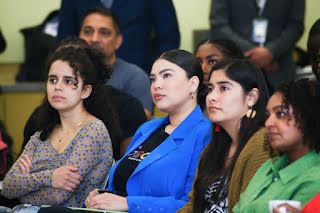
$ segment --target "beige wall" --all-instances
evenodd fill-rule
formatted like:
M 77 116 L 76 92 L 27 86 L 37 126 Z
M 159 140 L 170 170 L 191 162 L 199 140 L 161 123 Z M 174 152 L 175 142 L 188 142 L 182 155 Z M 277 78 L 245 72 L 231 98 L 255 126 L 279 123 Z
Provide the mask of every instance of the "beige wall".
M 48 14 L 53 10 L 60 7 L 60 1 L 56 0 L 0 0 L 0 26 L 6 38 L 7 42 L 7 48 L 5 52 L 0 55 L 0 63 L 12 63 L 21 62 L 24 60 L 23 55 L 23 39 L 22 34 L 18 31 L 21 29 L 27 27 L 35 26 L 41 23 Z
M 0 0 L 0 26 L 7 39 L 8 46 L 6 51 L 0 55 L 0 63 L 18 63 L 23 61 L 23 45 L 22 34 L 18 31 L 23 28 L 37 25 L 41 23 L 49 12 L 60 7 L 60 1 L 56 0 L 29 0 L 25 1 L 17 0 Z M 175 5 L 179 22 L 181 34 L 181 48 L 191 51 L 192 49 L 192 30 L 197 29 L 204 29 L 209 27 L 208 17 L 210 6 L 210 0 L 201 0 L 197 1 L 191 0 L 173 0 Z M 306 30 L 304 35 L 298 44 L 305 49 L 307 33 L 313 23 L 319 16 L 316 10 L 320 7 L 320 0 L 306 0 L 307 4 Z
M 298 43 L 299 46 L 305 49 L 306 49 L 306 46 L 308 34 L 310 29 L 312 25 L 316 20 L 320 18 L 319 10 L 320 6 L 320 1 L 318 0 L 306 0 L 306 10 L 305 27 L 305 31 L 303 36 Z

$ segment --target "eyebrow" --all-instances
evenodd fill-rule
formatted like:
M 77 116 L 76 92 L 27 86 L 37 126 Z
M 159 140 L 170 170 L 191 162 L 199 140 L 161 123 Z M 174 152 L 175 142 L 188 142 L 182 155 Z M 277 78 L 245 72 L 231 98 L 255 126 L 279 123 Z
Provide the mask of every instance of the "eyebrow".
M 174 72 L 174 70 L 172 69 L 166 69 L 162 70 L 158 73 L 161 74 L 167 71 L 170 71 Z M 155 74 L 151 73 L 150 72 L 150 76 L 155 76 Z
M 228 81 L 221 81 L 216 83 L 219 85 L 224 84 L 228 84 L 232 86 L 234 85 L 230 82 Z
M 278 105 L 273 107 L 272 106 L 271 111 L 275 111 L 279 109 L 281 110 L 282 109 L 282 105 Z M 265 110 L 269 111 L 268 108 Z
M 95 28 L 95 27 L 90 25 L 86 25 L 81 28 L 82 29 L 90 29 L 97 30 L 95 29 L 100 30 L 107 30 L 111 31 L 113 30 L 107 27 L 99 27 Z
M 234 85 L 230 82 L 226 81 L 222 81 L 215 83 L 219 85 L 227 84 L 232 86 Z M 213 84 L 211 83 L 209 83 L 208 86 L 213 86 Z
M 80 30 L 85 29 L 89 29 L 87 28 L 92 29 L 93 29 L 93 27 L 89 25 L 86 25 L 82 26 Z
M 53 74 L 49 75 L 48 74 L 48 78 L 55 77 L 57 77 L 57 75 L 51 75 Z
M 216 54 L 212 54 L 207 56 L 204 58 L 209 59 L 213 57 L 217 57 L 217 55 Z
M 75 76 L 63 76 L 63 78 L 70 79 L 76 79 Z M 48 78 L 53 77 L 57 77 L 57 75 L 52 74 L 48 76 Z

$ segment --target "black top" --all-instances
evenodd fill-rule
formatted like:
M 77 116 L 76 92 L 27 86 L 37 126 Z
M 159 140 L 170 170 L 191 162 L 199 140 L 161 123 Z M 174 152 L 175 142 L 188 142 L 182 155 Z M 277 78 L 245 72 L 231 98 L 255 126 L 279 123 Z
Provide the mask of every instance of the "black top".
M 120 125 L 122 132 L 121 139 L 118 141 L 112 141 L 113 149 L 113 156 L 117 161 L 120 157 L 120 143 L 125 139 L 133 136 L 135 132 L 141 124 L 147 121 L 147 119 L 142 105 L 138 99 L 111 86 L 107 86 L 109 98 L 111 99 L 111 103 L 115 112 L 118 116 Z M 29 118 L 25 126 L 24 131 L 24 137 L 23 148 L 27 143 L 32 135 L 37 131 L 41 130 L 41 127 L 39 123 L 39 118 L 38 116 L 40 112 L 39 107 L 34 110 L 32 114 Z
M 126 188 L 127 182 L 130 177 L 133 173 L 141 161 L 146 157 L 164 141 L 169 135 L 169 134 L 165 132 L 165 126 L 164 126 L 162 127 L 161 127 L 157 130 L 144 142 L 138 147 L 126 156 L 119 164 L 115 172 L 114 177 L 114 184 L 118 195 L 123 196 L 127 196 L 127 192 Z

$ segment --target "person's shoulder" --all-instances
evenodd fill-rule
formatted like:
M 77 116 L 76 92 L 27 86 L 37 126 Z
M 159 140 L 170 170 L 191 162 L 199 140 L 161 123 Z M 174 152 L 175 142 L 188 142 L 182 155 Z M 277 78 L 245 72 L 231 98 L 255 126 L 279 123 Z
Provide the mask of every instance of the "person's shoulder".
M 191 131 L 195 133 L 197 132 L 201 134 L 205 133 L 211 135 L 212 125 L 211 121 L 205 117 L 204 117 L 202 118 L 201 118 Z
M 95 118 L 95 119 L 91 121 L 84 126 L 84 131 L 95 132 L 102 133 L 107 132 L 107 130 L 106 126 L 103 121 L 97 118 Z
M 266 129 L 262 127 L 263 128 L 258 129 L 250 138 L 248 141 L 247 145 L 250 146 L 256 146 L 254 147 L 260 146 L 258 147 L 264 146 L 265 142 L 266 133 Z
M 201 126 L 200 128 L 206 127 L 210 127 L 211 128 L 212 126 L 212 122 L 204 115 L 202 110 L 201 109 L 199 105 L 191 112 L 191 114 L 189 116 L 191 120 L 191 122 L 197 122 L 197 126 Z
M 104 122 L 101 120 L 97 118 L 95 118 L 95 119 L 84 125 L 84 126 L 80 131 L 78 137 L 83 139 L 83 143 L 85 141 L 88 143 L 92 143 L 90 142 L 94 141 L 97 143 L 103 143 L 110 138 L 110 135 L 108 130 Z
M 305 168 L 302 173 L 299 173 L 299 178 L 297 178 L 297 181 L 301 183 L 299 184 L 311 184 L 315 186 L 316 187 L 318 186 L 319 189 L 320 185 L 320 154 L 318 153 L 313 153 L 311 154 L 316 156 L 307 162 L 303 162 L 309 166 L 303 168 Z M 304 159 L 303 159 L 301 160 L 306 160 Z
M 36 131 L 30 138 L 27 143 L 31 143 L 36 144 L 40 142 L 42 142 L 40 138 L 41 132 L 42 131 Z
M 315 162 L 313 166 L 311 166 L 309 167 L 313 169 L 311 170 L 316 170 L 318 174 L 320 175 L 320 157 L 320 153 L 319 152 L 315 152 L 311 154 L 315 155 L 314 162 Z M 320 179 L 320 177 L 319 175 L 319 179 Z
M 268 159 L 264 162 L 262 163 L 260 167 L 258 167 L 256 172 L 253 178 L 252 179 L 256 176 L 260 177 L 266 175 L 267 172 L 269 172 L 273 165 L 278 159 L 276 158 L 271 158 L 273 159 Z M 252 182 L 251 180 L 250 182 Z
M 240 159 L 249 159 L 255 156 L 255 158 L 262 160 L 264 162 L 268 159 L 272 157 L 270 148 L 266 145 L 266 141 L 265 136 L 266 138 L 266 132 L 265 128 L 261 127 L 263 128 L 258 129 L 249 139 L 244 147 L 241 151 L 239 158 Z
M 255 132 L 251 138 L 264 138 L 266 133 L 266 129 L 263 127 L 260 128 Z
M 40 140 L 41 131 L 37 131 L 30 137 L 33 137 Z
M 203 116 L 199 122 L 202 124 L 206 126 L 210 126 L 211 127 L 212 126 L 212 122 L 205 116 Z

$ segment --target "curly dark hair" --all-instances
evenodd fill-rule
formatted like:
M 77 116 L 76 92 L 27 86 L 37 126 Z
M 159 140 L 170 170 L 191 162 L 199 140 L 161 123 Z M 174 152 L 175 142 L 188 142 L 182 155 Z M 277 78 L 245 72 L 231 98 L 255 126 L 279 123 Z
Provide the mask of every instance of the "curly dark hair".
M 297 124 L 303 135 L 304 143 L 308 145 L 310 149 L 315 150 L 318 152 L 320 151 L 320 145 L 319 141 L 320 135 L 320 110 L 319 112 L 320 104 L 320 82 L 312 81 L 308 79 L 301 79 L 297 81 L 282 84 L 274 91 L 283 94 L 282 103 L 282 109 L 288 112 L 291 105 L 293 112 L 293 116 Z
M 210 79 L 213 72 L 217 70 L 224 70 L 227 77 L 240 84 L 245 94 L 249 93 L 253 88 L 257 88 L 259 91 L 259 98 L 253 107 L 256 112 L 256 116 L 252 119 L 248 119 L 245 115 L 241 120 L 238 144 L 237 148 L 229 166 L 226 168 L 225 163 L 228 157 L 229 152 L 232 140 L 226 131 L 221 126 L 219 131 L 213 131 L 212 140 L 205 149 L 199 162 L 198 171 L 198 175 L 194 185 L 194 207 L 193 212 L 204 212 L 205 208 L 205 195 L 206 191 L 211 184 L 221 179 L 220 183 L 212 199 L 217 202 L 221 201 L 220 192 L 223 189 L 225 181 L 231 178 L 234 165 L 240 153 L 248 141 L 253 135 L 257 131 L 263 126 L 266 118 L 265 109 L 269 96 L 267 85 L 261 70 L 249 61 L 241 59 L 231 59 L 220 62 L 216 65 L 210 74 Z
M 105 84 L 107 79 L 111 76 L 111 67 L 105 63 L 105 57 L 103 53 L 96 49 L 91 47 L 83 40 L 79 38 L 68 38 L 67 40 L 63 40 L 60 44 L 50 56 L 47 62 L 46 71 L 48 72 L 52 63 L 58 60 L 68 62 L 74 73 L 76 78 L 80 77 L 83 81 L 84 86 L 87 85 L 92 85 L 92 91 L 89 97 L 84 100 L 84 106 L 88 112 L 104 122 L 110 134 L 113 145 L 120 140 L 120 128 L 117 117 L 111 105 L 108 92 Z M 42 127 L 40 138 L 42 141 L 47 139 L 54 128 L 61 123 L 58 111 L 51 106 L 46 95 L 38 110 L 39 112 L 38 118 L 40 126 Z M 76 81 L 75 86 L 78 86 Z

